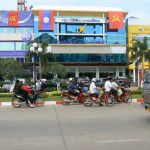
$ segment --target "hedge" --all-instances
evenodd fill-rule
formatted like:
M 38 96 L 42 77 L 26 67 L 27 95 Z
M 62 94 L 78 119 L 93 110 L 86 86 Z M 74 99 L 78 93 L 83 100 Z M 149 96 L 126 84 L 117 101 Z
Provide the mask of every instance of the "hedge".
M 62 92 L 60 91 L 54 91 L 52 92 L 47 92 L 41 93 L 41 97 L 46 98 L 50 96 L 60 96 Z M 12 97 L 12 94 L 14 93 L 0 93 L 0 97 Z

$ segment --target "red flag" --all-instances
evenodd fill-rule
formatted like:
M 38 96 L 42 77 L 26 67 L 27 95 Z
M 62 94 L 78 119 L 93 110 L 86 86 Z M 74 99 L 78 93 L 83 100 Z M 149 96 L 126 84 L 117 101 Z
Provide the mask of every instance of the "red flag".
M 8 25 L 11 26 L 18 26 L 18 11 L 10 11 L 8 14 Z
M 123 28 L 123 13 L 121 12 L 110 12 L 108 13 L 109 21 L 109 29 L 111 30 L 112 29 L 116 29 Z

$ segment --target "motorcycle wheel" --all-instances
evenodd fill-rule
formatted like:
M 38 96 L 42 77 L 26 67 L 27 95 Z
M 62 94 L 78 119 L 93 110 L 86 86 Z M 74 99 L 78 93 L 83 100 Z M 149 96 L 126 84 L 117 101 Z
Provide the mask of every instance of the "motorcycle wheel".
M 67 96 L 63 96 L 61 97 L 62 103 L 65 107 L 66 106 L 70 104 L 69 100 Z
M 84 106 L 88 107 L 92 106 L 93 103 L 91 99 L 89 98 L 91 97 L 85 97 L 83 101 Z
M 12 105 L 14 108 L 18 108 L 21 107 L 21 102 L 20 98 L 14 97 L 12 97 Z
M 107 107 L 111 107 L 114 106 L 115 102 L 115 99 L 111 97 L 108 97 L 106 101 L 105 99 L 105 104 Z
M 44 102 L 43 98 L 40 98 L 40 97 L 36 99 L 34 103 L 36 105 L 34 106 L 40 107 L 44 106 Z

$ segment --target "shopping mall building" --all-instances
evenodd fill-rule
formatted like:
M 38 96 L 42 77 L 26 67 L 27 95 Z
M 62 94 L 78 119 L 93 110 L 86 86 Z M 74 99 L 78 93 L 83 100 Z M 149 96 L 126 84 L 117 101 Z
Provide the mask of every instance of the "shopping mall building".
M 28 11 L 17 12 L 17 22 L 14 23 L 13 16 L 10 12 L 4 11 L 0 11 L 0 17 L 3 19 L 0 19 L 0 57 L 12 57 L 17 59 L 21 59 L 25 63 L 25 54 L 27 50 L 25 46 L 24 37 L 31 40 L 38 37 L 42 35 L 47 35 L 51 38 L 53 42 L 48 42 L 49 45 L 47 51 L 48 53 L 52 53 L 56 61 L 62 64 L 67 67 L 70 76 L 74 76 L 78 77 L 80 76 L 97 77 L 95 78 L 106 77 L 107 75 L 118 76 L 125 76 L 126 64 L 126 27 L 125 18 L 127 13 L 120 8 L 94 7 L 68 7 L 60 6 L 62 7 L 54 6 L 35 6 L 32 8 L 32 12 Z
M 142 63 L 139 64 L 139 66 L 136 66 L 133 59 L 132 54 L 133 54 L 133 50 L 132 48 L 135 41 L 137 40 L 141 42 L 143 42 L 144 37 L 147 37 L 148 50 L 150 47 L 150 20 L 142 20 L 135 18 L 131 18 L 127 20 L 127 47 L 129 50 L 129 61 L 131 64 L 129 66 L 129 70 L 132 75 L 133 72 L 133 77 L 135 82 L 137 79 L 137 78 L 141 78 L 142 80 L 142 75 L 140 75 L 140 73 L 142 69 Z M 149 53 L 144 53 L 143 62 L 143 71 L 150 69 Z M 137 76 L 139 77 L 136 77 Z M 138 80 L 139 82 L 139 79 Z

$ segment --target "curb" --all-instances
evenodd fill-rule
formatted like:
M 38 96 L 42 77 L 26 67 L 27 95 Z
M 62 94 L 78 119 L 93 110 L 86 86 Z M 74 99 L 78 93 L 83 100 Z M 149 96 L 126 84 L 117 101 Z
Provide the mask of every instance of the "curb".
M 58 100 L 60 101 L 45 101 L 45 105 L 44 103 L 45 106 L 52 105 L 57 105 L 62 104 L 62 101 Z M 142 99 L 132 99 L 132 103 L 139 103 L 144 102 L 144 99 L 140 98 Z M 0 102 L 0 106 L 12 106 L 11 102 Z

